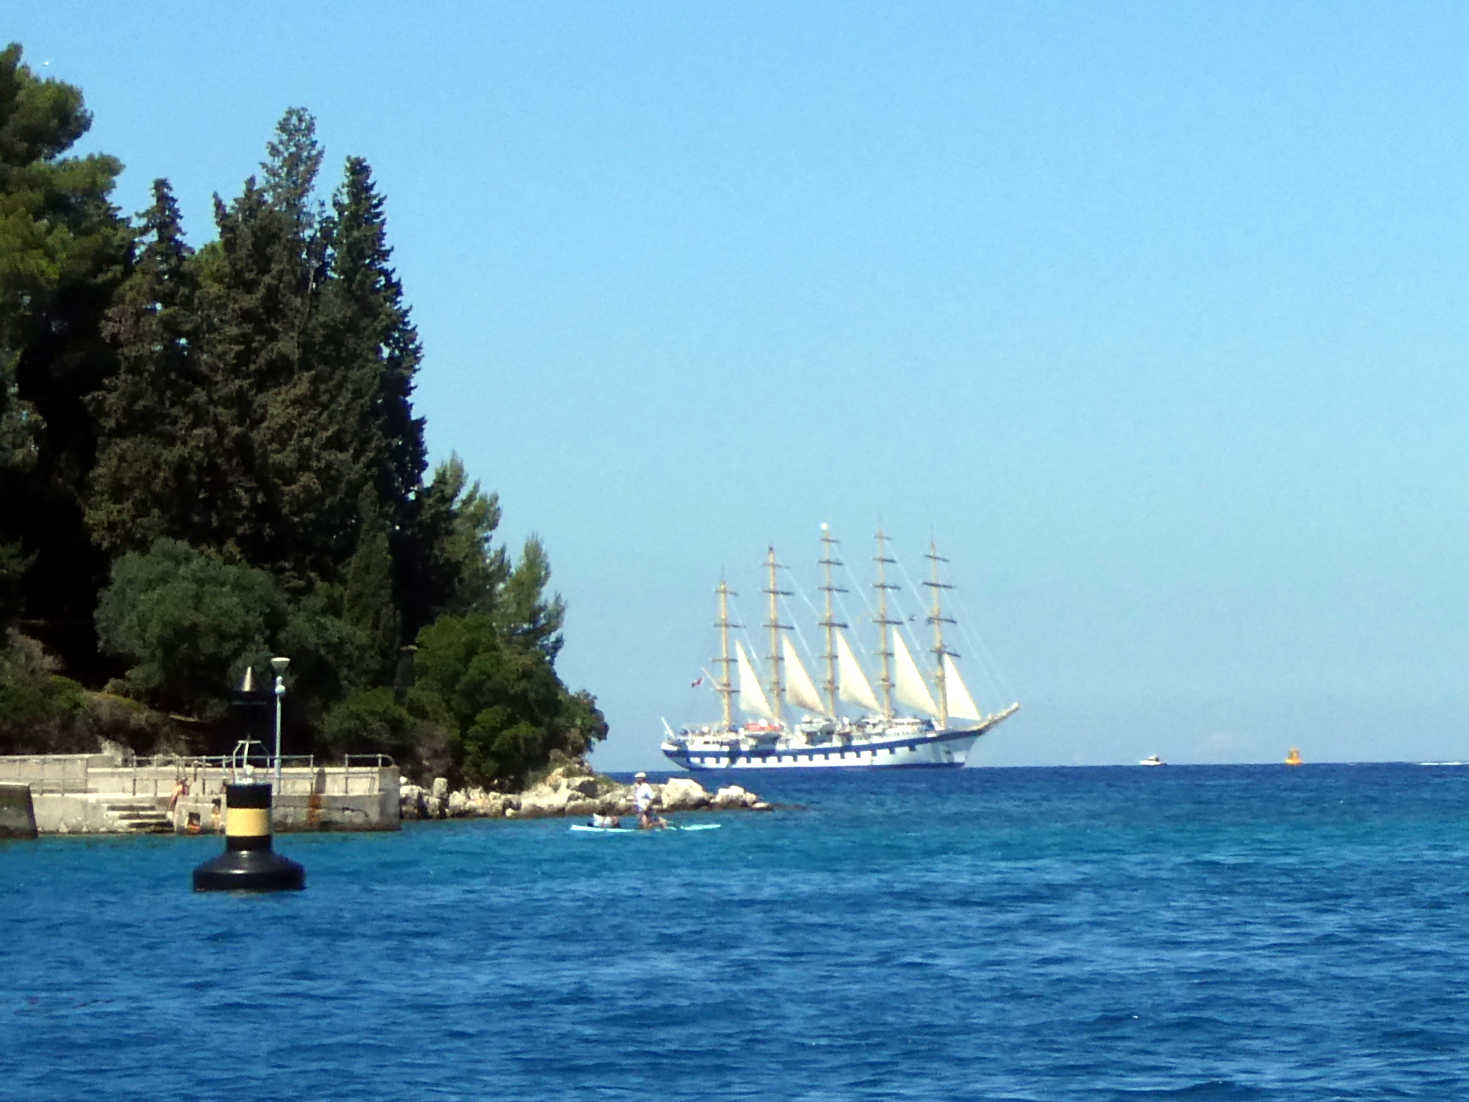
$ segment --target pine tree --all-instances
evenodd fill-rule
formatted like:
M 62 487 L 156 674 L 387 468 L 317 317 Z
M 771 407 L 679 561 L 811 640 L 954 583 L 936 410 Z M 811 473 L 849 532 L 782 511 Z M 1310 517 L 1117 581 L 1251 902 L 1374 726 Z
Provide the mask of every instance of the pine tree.
M 550 564 L 543 545 L 537 536 L 531 535 L 524 544 L 521 556 L 502 586 L 493 610 L 494 619 L 503 637 L 514 645 L 539 651 L 553 664 L 563 644 L 562 629 L 566 605 L 558 592 L 548 596 L 546 590 L 550 580 Z
M 79 495 L 93 464 L 95 437 L 86 399 L 112 371 L 113 360 L 100 332 L 100 319 L 125 270 L 130 244 L 129 228 L 108 199 L 121 163 L 106 155 L 64 156 L 91 126 L 80 89 L 58 81 L 37 79 L 23 61 L 19 44 L 0 50 L 0 501 L 0 547 L 6 547 L 0 580 L 14 585 L 16 564 L 24 564 L 27 614 L 46 623 L 49 637 L 72 663 L 89 661 L 94 649 L 90 612 L 106 568 L 86 537 Z
M 404 634 L 409 639 L 440 615 L 490 614 L 511 567 L 503 549 L 492 546 L 501 515 L 497 494 L 484 492 L 477 481 L 470 483 L 460 458 L 455 454 L 436 467 L 432 480 L 415 498 L 400 565 L 399 591 L 403 594 Z

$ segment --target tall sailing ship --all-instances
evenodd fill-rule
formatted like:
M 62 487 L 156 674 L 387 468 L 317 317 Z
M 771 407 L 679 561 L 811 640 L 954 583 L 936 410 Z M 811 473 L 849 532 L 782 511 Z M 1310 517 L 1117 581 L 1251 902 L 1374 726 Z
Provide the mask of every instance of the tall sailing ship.
M 938 577 L 943 560 L 930 542 L 930 578 L 923 583 L 931 592 L 927 621 L 932 631 L 932 669 L 926 680 L 903 637 L 902 621 L 892 616 L 889 594 L 899 587 L 888 580 L 888 568 L 897 562 L 887 554 L 887 537 L 877 533 L 876 580 L 879 678 L 875 689 L 835 614 L 834 595 L 846 591 L 832 583 L 832 568 L 844 565 L 835 556 L 836 541 L 822 525 L 824 614 L 819 623 L 825 638 L 824 678 L 819 691 L 792 639 L 790 625 L 781 622 L 780 599 L 790 594 L 778 586 L 775 549 L 767 551 L 768 677 L 762 680 L 743 641 L 731 642 L 730 589 L 722 579 L 717 589 L 720 654 L 714 687 L 721 700 L 722 722 L 675 731 L 665 722 L 664 754 L 678 766 L 693 770 L 794 768 L 959 767 L 977 740 L 1019 709 L 1018 701 L 987 715 L 976 705 L 954 661 L 961 656 L 945 643 L 944 627 L 955 622 L 942 610 L 941 595 L 951 587 Z M 733 716 L 736 708 L 754 719 L 739 724 Z M 856 715 L 842 713 L 842 702 L 862 710 Z

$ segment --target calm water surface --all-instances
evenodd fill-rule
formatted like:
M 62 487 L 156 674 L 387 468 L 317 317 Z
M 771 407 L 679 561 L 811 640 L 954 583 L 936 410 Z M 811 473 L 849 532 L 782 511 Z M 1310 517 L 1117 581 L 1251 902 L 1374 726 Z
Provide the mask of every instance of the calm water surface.
M 0 1094 L 19 1098 L 388 1099 L 1451 1099 L 1469 1096 L 1469 769 L 1450 766 L 1286 766 L 977 770 L 854 775 L 746 775 L 752 789 L 802 809 L 705 817 L 720 831 L 613 836 L 570 833 L 563 821 L 416 823 L 391 836 L 280 835 L 276 848 L 307 866 L 307 891 L 258 897 L 190 892 L 191 868 L 221 851 L 219 838 L 49 839 L 0 845 L 0 969 L 10 989 L 0 1012 Z

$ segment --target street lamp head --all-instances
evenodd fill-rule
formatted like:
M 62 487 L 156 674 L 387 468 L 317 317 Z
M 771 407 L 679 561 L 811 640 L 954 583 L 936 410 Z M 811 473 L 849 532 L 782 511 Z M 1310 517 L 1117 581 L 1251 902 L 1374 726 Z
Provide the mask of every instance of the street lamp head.
M 277 676 L 283 676 L 291 660 L 287 657 L 279 656 L 270 659 L 270 663 Z

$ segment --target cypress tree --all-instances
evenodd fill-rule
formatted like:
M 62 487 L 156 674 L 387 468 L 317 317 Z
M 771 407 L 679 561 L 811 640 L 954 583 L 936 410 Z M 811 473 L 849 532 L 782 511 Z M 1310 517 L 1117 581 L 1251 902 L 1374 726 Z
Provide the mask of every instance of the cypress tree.
M 248 562 L 275 570 L 291 592 L 303 592 L 314 584 L 337 542 L 331 519 L 352 514 L 356 501 L 342 439 L 345 431 L 329 406 L 334 396 L 322 390 L 309 371 L 312 317 L 325 279 L 324 260 L 326 232 L 309 198 L 321 157 L 310 114 L 294 107 L 282 119 L 263 168 L 265 186 L 249 178 L 241 195 L 227 206 L 216 195 L 215 212 L 220 241 L 205 267 L 206 370 L 220 420 L 219 463 L 211 489 L 219 504 L 216 537 Z
M 376 495 L 393 531 L 399 531 L 407 524 L 410 501 L 419 489 L 426 464 L 423 419 L 414 417 L 411 400 L 422 351 L 400 284 L 390 263 L 392 249 L 387 245 L 384 201 L 373 182 L 370 168 L 364 158 L 348 158 L 343 185 L 335 197 L 331 265 L 332 277 L 323 302 L 323 340 L 342 360 L 347 373 L 360 379 L 350 390 L 354 397 L 366 397 L 359 428 L 365 466 L 371 471 Z
M 205 381 L 199 366 L 200 327 L 197 312 L 198 277 L 191 260 L 194 251 L 185 243 L 177 204 L 167 179 L 154 181 L 152 206 L 140 214 L 142 248 L 105 321 L 102 329 L 116 350 L 119 368 L 93 401 L 101 441 L 87 506 L 87 522 L 97 544 L 111 553 L 146 550 L 157 538 L 168 537 L 200 545 L 216 542 L 199 514 L 205 507 L 201 492 L 214 461 L 215 426 Z

